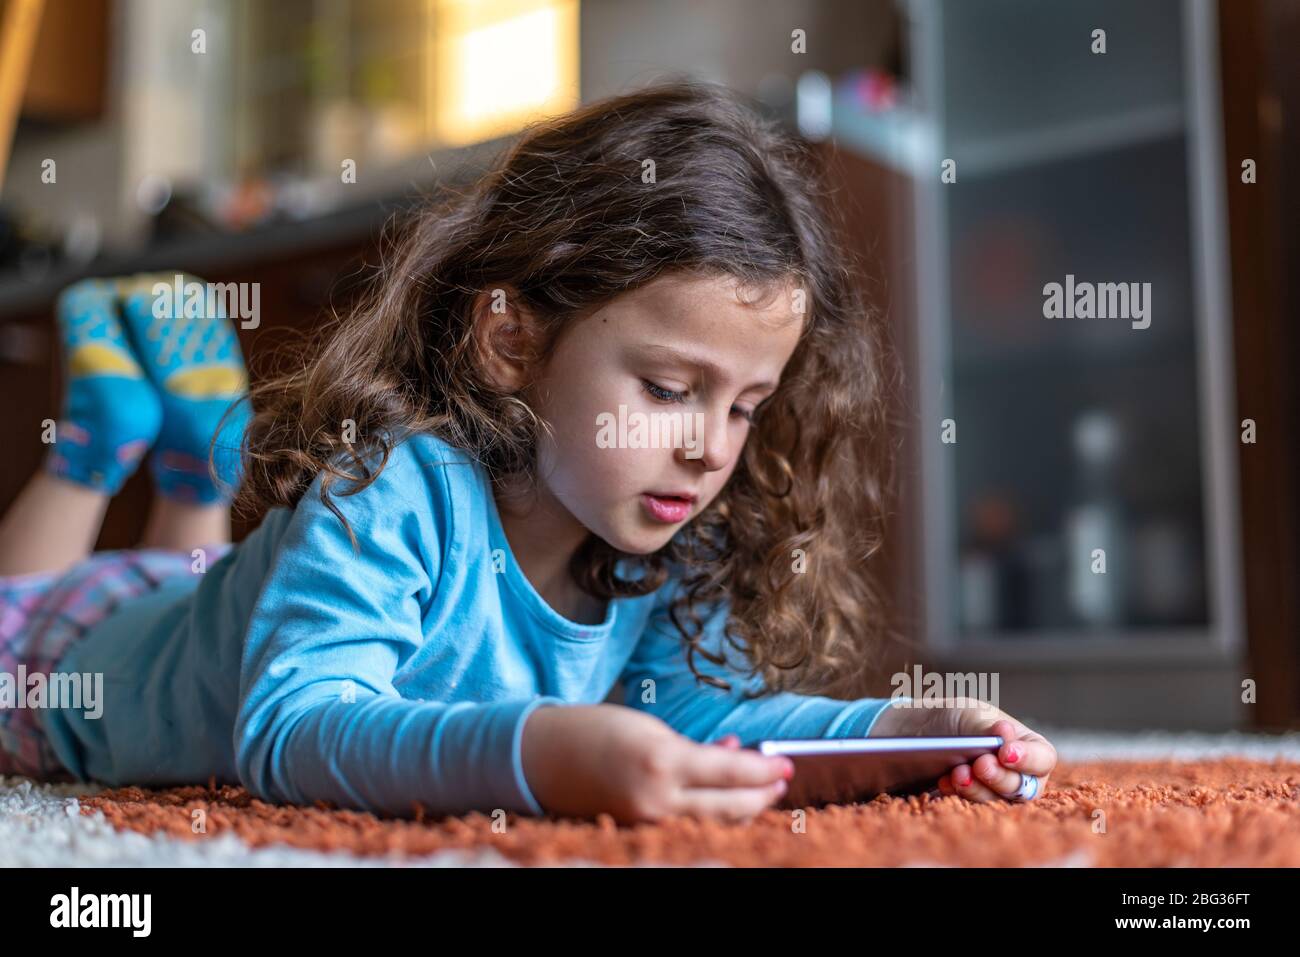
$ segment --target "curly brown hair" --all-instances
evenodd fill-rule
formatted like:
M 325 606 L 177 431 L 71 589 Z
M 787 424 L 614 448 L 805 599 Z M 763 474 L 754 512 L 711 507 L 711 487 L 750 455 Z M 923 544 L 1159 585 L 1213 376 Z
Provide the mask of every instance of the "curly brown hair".
M 628 555 L 590 534 L 569 566 L 577 585 L 599 600 L 646 594 L 679 573 L 682 585 L 669 610 L 697 679 L 729 690 L 731 685 L 696 670 L 694 654 L 725 664 L 701 645 L 704 608 L 729 599 L 726 638 L 763 678 L 762 693 L 790 690 L 838 696 L 853 695 L 884 632 L 884 608 L 868 564 L 881 546 L 886 493 L 893 476 L 886 397 L 896 371 L 877 316 L 866 307 L 852 279 L 854 264 L 833 236 L 841 226 L 817 154 L 724 87 L 680 78 L 604 100 L 528 127 L 493 168 L 470 187 L 430 199 L 404 226 L 355 308 L 335 316 L 295 350 L 288 367 L 250 392 L 255 413 L 245 434 L 237 512 L 294 506 L 322 471 L 321 498 L 357 539 L 329 493 L 337 480 L 353 482 L 352 495 L 372 483 L 404 433 L 430 433 L 471 454 L 494 476 L 521 475 L 534 483 L 539 420 L 517 390 L 507 394 L 485 373 L 474 333 L 475 300 L 482 291 L 507 286 L 542 324 L 540 359 L 544 361 L 564 325 L 661 276 L 681 272 L 729 276 L 760 290 L 796 281 L 807 296 L 804 329 L 776 392 L 763 404 L 731 479 L 710 506 L 653 555 Z M 341 443 L 339 424 L 352 419 L 357 442 Z M 619 561 L 644 573 L 630 581 L 615 573 Z M 641 181 L 646 159 L 655 161 L 654 183 Z

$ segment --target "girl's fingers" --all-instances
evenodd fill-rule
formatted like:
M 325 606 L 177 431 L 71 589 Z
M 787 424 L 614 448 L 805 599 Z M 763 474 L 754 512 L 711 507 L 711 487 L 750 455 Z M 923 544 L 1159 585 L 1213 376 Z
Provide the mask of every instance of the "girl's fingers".
M 683 787 L 720 788 L 739 788 L 768 786 L 786 777 L 786 769 L 794 770 L 792 763 L 788 757 L 763 755 L 752 749 L 746 749 L 692 745 L 687 751 L 680 772 L 680 781 Z
M 1002 797 L 1008 798 L 1015 794 L 1020 787 L 1021 779 L 1020 772 L 1002 766 L 993 754 L 985 754 L 976 759 L 972 766 L 974 777 L 988 788 Z
M 964 765 L 942 776 L 937 785 L 940 794 L 945 796 L 958 795 L 974 800 L 1011 800 L 1019 788 L 1020 782 L 1018 773 L 1000 769 L 997 774 L 1010 773 L 1013 780 L 999 779 L 1002 783 L 992 784 L 980 775 L 986 773 L 987 762 L 993 760 L 992 755 L 984 755 L 975 761 L 976 767 Z M 959 787 L 954 783 L 960 773 L 963 777 L 969 772 L 972 776 L 972 784 L 965 787 Z M 1040 792 L 1046 788 L 1048 776 L 1041 776 L 1040 781 Z
M 1040 793 L 1057 763 L 1056 749 L 1044 738 L 1026 727 L 1008 719 L 1001 719 L 988 727 L 988 733 L 1000 736 L 1005 742 L 995 754 L 982 755 L 970 764 L 962 764 L 940 778 L 939 789 L 943 795 L 956 794 L 979 801 L 1012 799 L 1020 787 L 1020 772 L 1040 777 Z M 968 784 L 960 784 L 964 780 L 970 780 Z
M 971 801 L 980 802 L 999 801 L 1004 799 L 991 790 L 977 778 L 973 775 L 970 765 L 963 764 L 952 770 L 951 777 L 957 794 Z
M 681 790 L 677 813 L 746 822 L 781 798 L 786 792 L 786 783 L 783 778 L 770 785 L 756 788 L 689 788 Z
M 990 732 L 1004 738 L 1005 743 L 997 752 L 997 760 L 1006 767 L 1042 777 L 1053 772 L 1057 762 L 1056 749 L 1040 735 L 1023 728 L 1018 731 L 1009 721 L 999 721 L 993 725 Z

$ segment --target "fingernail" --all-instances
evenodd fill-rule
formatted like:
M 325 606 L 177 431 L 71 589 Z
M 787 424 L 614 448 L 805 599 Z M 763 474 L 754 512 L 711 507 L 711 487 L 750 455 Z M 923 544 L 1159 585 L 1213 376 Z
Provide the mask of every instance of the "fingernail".
M 972 780 L 972 774 L 968 771 L 963 771 L 958 776 L 958 783 L 962 786 L 968 786 Z
M 781 795 L 785 793 L 787 789 L 787 784 L 785 780 L 781 780 L 775 783 L 774 788 L 776 795 Z
M 1006 757 L 1008 763 L 1015 763 L 1021 758 L 1021 751 L 1014 745 L 1007 748 Z

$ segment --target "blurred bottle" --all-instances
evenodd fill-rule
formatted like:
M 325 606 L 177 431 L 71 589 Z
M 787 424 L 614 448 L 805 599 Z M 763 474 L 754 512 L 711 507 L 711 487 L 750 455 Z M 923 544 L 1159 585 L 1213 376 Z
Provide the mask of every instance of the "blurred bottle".
M 961 623 L 963 632 L 981 632 L 995 630 L 1000 627 L 999 586 L 997 562 L 994 557 L 981 549 L 966 549 L 960 558 L 959 583 L 961 602 Z
M 999 492 L 990 492 L 976 497 L 968 507 L 969 544 L 962 551 L 959 572 L 962 628 L 966 632 L 1019 630 L 1027 625 L 1027 598 L 1024 572 L 1015 550 L 1017 518 L 1009 497 Z
M 1117 625 L 1123 619 L 1127 560 L 1124 532 L 1124 510 L 1118 487 L 1118 469 L 1121 445 L 1120 427 L 1114 416 L 1107 412 L 1095 410 L 1084 413 L 1076 420 L 1073 432 L 1073 444 L 1077 462 L 1074 501 L 1067 514 L 1066 529 L 1069 605 L 1076 619 L 1088 626 L 1105 627 Z M 1099 570 L 1104 557 L 1104 572 Z
M 1026 539 L 1019 549 L 1026 578 L 1027 618 L 1033 628 L 1047 630 L 1059 629 L 1069 624 L 1070 615 L 1065 606 L 1065 592 L 1064 581 L 1065 557 L 1060 536 L 1056 534 L 1039 534 Z
M 1153 519 L 1140 528 L 1135 536 L 1134 547 L 1136 593 L 1135 597 L 1136 611 L 1145 622 L 1157 625 L 1197 623 L 1197 596 L 1199 589 L 1197 570 L 1198 555 L 1188 528 L 1171 514 Z

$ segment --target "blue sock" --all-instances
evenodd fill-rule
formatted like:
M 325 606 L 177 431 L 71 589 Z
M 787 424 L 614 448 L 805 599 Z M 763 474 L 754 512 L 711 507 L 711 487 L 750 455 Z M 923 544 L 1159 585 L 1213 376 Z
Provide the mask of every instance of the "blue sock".
M 112 495 L 118 491 L 158 436 L 162 415 L 158 394 L 133 354 L 118 313 L 114 287 L 110 281 L 92 279 L 77 282 L 60 293 L 55 309 L 61 342 L 65 388 L 64 408 L 55 429 L 54 442 L 43 463 L 46 471 Z
M 247 399 L 248 379 L 236 333 L 220 304 L 209 313 L 205 297 L 190 304 L 188 296 L 154 297 L 154 281 L 173 287 L 173 276 L 141 276 L 123 283 L 125 323 L 141 365 L 158 390 L 162 408 L 162 426 L 151 460 L 151 471 L 159 495 L 188 503 L 207 504 L 232 500 L 242 475 L 239 451 L 251 412 Z M 206 289 L 206 284 L 192 276 L 183 276 L 183 286 Z M 215 434 L 217 440 L 211 454 L 215 480 L 209 468 L 209 446 Z

